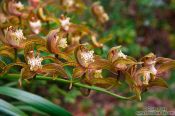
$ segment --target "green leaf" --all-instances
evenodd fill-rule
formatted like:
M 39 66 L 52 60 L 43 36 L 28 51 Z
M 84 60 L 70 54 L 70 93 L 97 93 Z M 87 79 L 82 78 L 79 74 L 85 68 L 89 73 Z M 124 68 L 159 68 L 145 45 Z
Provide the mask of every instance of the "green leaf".
M 28 105 L 20 105 L 15 107 L 19 108 L 21 110 L 35 113 L 39 114 L 43 116 L 47 116 L 49 115 L 35 108 Z
M 4 113 L 9 115 L 12 116 L 27 116 L 27 114 L 26 114 L 22 111 L 16 107 L 9 103 L 1 99 L 0 100 L 0 112 L 4 112 Z
M 26 92 L 22 90 L 17 89 L 9 87 L 0 87 L 0 94 L 9 96 L 10 97 L 17 99 L 26 103 L 37 109 L 50 115 L 55 115 L 53 116 L 59 115 L 66 116 L 70 116 L 71 114 L 67 111 L 59 106 L 58 106 L 47 100 L 41 97 L 28 92 Z

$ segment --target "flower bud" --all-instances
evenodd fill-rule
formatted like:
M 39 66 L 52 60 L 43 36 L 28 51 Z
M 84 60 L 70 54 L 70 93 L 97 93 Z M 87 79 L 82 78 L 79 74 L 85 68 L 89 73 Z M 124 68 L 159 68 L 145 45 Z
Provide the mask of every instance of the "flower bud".
M 63 31 L 68 31 L 69 30 L 70 22 L 70 18 L 68 17 L 66 17 L 63 15 L 62 14 L 59 20 L 61 25 L 61 29 L 65 30 Z
M 29 22 L 29 24 L 31 28 L 31 30 L 34 32 L 32 33 L 39 34 L 40 33 L 41 27 L 41 21 L 39 20 L 33 20 Z
M 108 15 L 104 10 L 104 9 L 100 4 L 99 2 L 95 2 L 92 6 L 92 11 L 93 13 L 96 17 L 99 22 L 103 24 L 107 22 L 109 20 L 109 16 Z

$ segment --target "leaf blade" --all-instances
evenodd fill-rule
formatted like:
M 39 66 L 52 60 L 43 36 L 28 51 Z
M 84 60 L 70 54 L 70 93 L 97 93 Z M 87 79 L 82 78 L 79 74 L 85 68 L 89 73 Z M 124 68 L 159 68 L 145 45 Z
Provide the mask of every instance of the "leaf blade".
M 47 113 L 51 115 L 56 115 L 60 114 L 58 115 L 70 116 L 71 114 L 67 111 L 59 106 L 58 106 L 47 100 L 41 97 L 28 92 L 22 91 L 24 90 L 19 90 L 14 88 L 8 87 L 0 87 L 0 94 L 6 95 L 13 98 L 17 99 L 26 103 L 37 109 Z
M 14 116 L 20 116 L 18 115 L 23 116 L 27 116 L 27 114 L 26 114 L 22 111 L 16 107 L 9 103 L 1 99 L 0 100 L 0 111 L 1 111 L 7 114 Z

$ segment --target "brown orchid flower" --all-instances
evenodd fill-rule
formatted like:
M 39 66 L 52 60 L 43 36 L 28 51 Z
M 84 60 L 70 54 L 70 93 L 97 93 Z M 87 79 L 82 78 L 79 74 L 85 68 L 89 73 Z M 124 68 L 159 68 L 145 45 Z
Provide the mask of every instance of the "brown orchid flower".
M 77 25 L 70 22 L 70 18 L 68 17 L 63 16 L 65 15 L 61 15 L 60 19 L 59 19 L 61 26 L 60 30 L 72 36 L 71 39 L 71 45 L 74 45 L 72 44 L 76 45 L 74 43 L 79 44 L 80 44 L 80 40 L 84 37 L 86 36 L 90 36 L 90 38 L 92 42 L 92 44 L 96 47 L 101 47 L 104 45 L 101 43 L 97 42 L 97 34 L 89 30 L 91 29 L 88 28 L 84 25 Z M 83 44 L 82 42 L 81 44 Z
M 33 43 L 34 43 L 39 47 L 45 46 L 46 43 L 44 39 L 40 37 L 36 36 L 27 36 L 27 38 L 23 35 L 23 31 L 22 29 L 18 29 L 14 27 L 11 26 L 9 27 L 5 30 L 4 29 L 4 34 L 1 30 L 0 33 L 1 37 L 0 40 L 2 41 L 3 45 L 1 45 L 0 49 L 2 49 L 0 53 L 3 56 L 8 57 L 14 59 L 14 61 L 19 60 L 17 56 L 18 49 L 20 49 L 24 48 L 24 51 L 27 51 L 25 50 L 29 48 L 27 46 Z M 26 52 L 23 53 L 26 54 Z
M 59 19 L 61 26 L 60 28 L 52 30 L 52 32 L 51 30 L 47 36 L 47 46 L 48 50 L 52 53 L 57 54 L 61 52 L 63 51 L 61 50 L 65 50 L 68 46 L 68 43 L 67 38 L 70 24 L 69 20 L 71 19 L 67 17 L 66 17 L 63 15 L 62 14 L 60 19 Z
M 94 52 L 93 50 L 89 50 L 84 46 L 86 45 L 81 45 L 77 47 L 75 51 L 75 55 L 77 63 L 78 63 L 73 72 L 73 77 L 76 78 L 82 77 L 86 72 L 91 70 L 93 70 L 89 68 L 90 64 L 94 62 L 95 61 L 94 56 Z
M 175 61 L 169 58 L 155 57 L 157 56 L 152 53 L 151 53 L 147 55 L 142 58 L 141 60 L 143 63 L 143 68 L 147 70 L 146 76 L 147 75 L 146 77 L 145 77 L 147 81 L 145 82 L 148 86 L 149 82 L 150 79 L 155 80 L 156 78 L 160 78 L 160 76 L 164 75 L 162 74 L 168 71 L 169 69 L 174 68 L 175 64 L 174 66 Z M 146 73 L 144 72 L 143 72 L 144 74 Z
M 102 69 L 99 69 L 99 70 L 94 67 L 92 67 L 96 62 L 95 60 L 99 58 L 98 56 L 94 55 L 94 51 L 93 50 L 89 50 L 84 46 L 86 45 L 80 45 L 75 51 L 75 56 L 78 64 L 77 65 L 74 69 L 73 72 L 73 78 L 80 78 L 81 76 L 82 82 L 83 82 L 87 84 L 94 85 L 107 88 L 117 86 L 115 85 L 119 85 L 119 84 L 116 78 L 109 77 L 105 78 L 103 78 L 102 73 Z
M 17 2 L 14 0 L 9 0 L 7 4 L 7 8 L 8 12 L 12 15 L 18 16 L 22 16 L 24 14 L 20 11 L 23 10 L 24 8 L 24 7 L 22 3 L 21 2 Z
M 47 47 L 50 52 L 56 54 L 61 53 L 63 49 L 67 48 L 68 44 L 67 46 L 67 36 L 66 38 L 65 33 L 62 33 L 59 29 L 55 29 L 55 30 L 50 31 L 48 35 L 47 36 Z
M 121 47 L 122 46 L 116 46 L 118 47 L 114 47 L 109 50 L 108 55 L 108 59 L 112 65 L 115 71 L 115 72 L 120 71 L 124 71 L 126 70 L 133 65 L 137 64 L 136 60 L 133 58 L 128 56 L 123 53 L 122 54 Z
M 62 14 L 59 20 L 61 25 L 61 29 L 65 31 L 68 31 L 69 29 L 69 27 L 71 23 L 70 22 L 70 18 L 68 17 L 66 17 L 63 15 Z
M 40 0 L 28 0 L 29 4 L 34 8 L 37 8 L 39 6 Z
M 12 63 L 3 67 L 3 72 L 1 72 L 1 75 L 5 74 L 11 67 L 16 66 L 14 65 L 20 66 L 22 67 L 21 72 L 21 76 L 19 80 L 19 84 L 22 85 L 22 80 L 25 79 L 23 80 L 28 80 L 33 78 L 38 74 L 42 74 L 46 76 L 52 76 L 54 80 L 54 78 L 58 77 L 56 76 L 61 76 L 63 78 L 67 78 L 68 76 L 65 71 L 62 63 L 55 58 L 50 56 L 51 57 L 47 56 L 41 57 L 40 56 L 38 52 L 35 54 L 36 53 L 32 50 L 33 51 L 28 51 L 27 57 L 26 55 L 25 58 L 26 56 L 26 61 L 27 63 L 20 62 Z M 49 59 L 53 60 L 53 63 L 45 64 L 43 66 L 42 62 L 47 59 Z
M 70 12 L 79 12 L 77 13 L 81 12 L 84 6 L 84 3 L 80 0 L 60 0 L 61 8 L 65 11 L 69 13 Z
M 2 38 L 2 42 L 5 43 L 5 44 L 10 46 L 14 48 L 23 48 L 24 47 L 24 43 L 23 43 L 26 39 L 26 37 L 24 37 L 23 32 L 21 29 L 17 29 L 11 26 L 9 27 L 5 30 L 5 36 L 6 37 Z
M 145 91 L 149 88 L 153 86 L 155 86 L 168 87 L 167 83 L 161 78 L 160 77 L 163 73 L 170 69 L 175 67 L 175 61 L 171 59 L 167 58 L 157 57 L 152 53 L 151 53 L 141 58 L 141 60 L 143 63 L 141 68 L 138 68 L 136 65 L 132 67 L 132 71 L 130 72 L 125 72 L 126 81 L 127 81 L 129 85 L 136 94 L 138 99 L 142 99 L 141 98 L 140 94 Z
M 40 72 L 41 72 L 42 67 L 41 63 L 43 59 L 44 58 L 40 58 L 38 53 L 36 56 L 36 58 L 34 52 L 35 51 L 30 51 L 28 54 L 27 58 L 28 62 L 27 62 L 29 66 L 31 71 L 34 71 L 39 73 Z
M 102 24 L 106 23 L 109 19 L 109 18 L 108 14 L 104 11 L 103 5 L 102 7 L 99 2 L 94 2 L 96 3 L 93 3 L 91 10 L 92 8 L 92 12 L 95 16 L 97 20 L 98 21 Z
M 99 58 L 101 57 L 96 57 L 96 59 L 94 63 L 95 64 L 93 64 L 88 67 L 93 68 L 97 70 L 104 69 L 108 70 L 113 73 L 113 74 L 118 75 L 119 72 L 129 71 L 131 67 L 139 63 L 133 58 L 128 56 L 127 56 L 121 52 L 120 48 L 122 47 L 120 46 L 116 46 L 118 47 L 114 47 L 109 50 L 108 54 L 107 59 Z
M 31 29 L 34 34 L 39 34 L 41 30 L 42 24 L 40 20 L 36 17 L 32 16 L 30 20 L 29 19 L 29 24 Z
M 96 36 L 95 36 L 84 26 L 73 24 L 68 21 L 70 20 L 69 18 L 62 15 L 60 19 L 60 21 L 61 27 L 57 29 L 50 31 L 48 35 L 47 36 L 47 46 L 48 50 L 52 53 L 60 55 L 59 54 L 63 52 L 65 53 L 63 54 L 72 54 L 76 47 L 80 45 L 80 40 L 85 36 L 87 36 L 91 34 L 93 36 L 91 36 L 93 41 L 92 41 L 96 46 L 100 47 L 103 45 L 96 41 Z
M 34 52 L 35 51 L 30 51 L 26 57 L 27 57 L 27 63 L 20 62 L 12 63 L 8 65 L 4 66 L 3 71 L 1 74 L 2 75 L 8 72 L 8 71 L 11 67 L 16 66 L 14 65 L 20 66 L 22 67 L 21 72 L 21 76 L 19 80 L 19 84 L 22 85 L 22 79 L 23 79 L 27 80 L 32 78 L 37 74 L 41 73 L 42 71 L 42 66 L 41 61 L 42 63 L 43 58 L 40 57 L 38 53 L 36 56 L 36 58 Z
M 39 56 L 38 52 L 35 57 L 34 52 L 35 51 L 30 51 L 28 56 L 27 57 L 28 61 L 27 62 L 30 68 L 30 71 L 33 71 L 37 73 L 49 75 L 56 76 L 57 73 L 57 75 L 60 74 L 63 78 L 67 78 L 67 74 L 65 72 L 63 68 L 63 64 L 60 62 L 56 62 L 48 64 L 42 65 L 41 62 L 46 59 L 52 59 L 57 60 L 51 57 L 39 57 Z

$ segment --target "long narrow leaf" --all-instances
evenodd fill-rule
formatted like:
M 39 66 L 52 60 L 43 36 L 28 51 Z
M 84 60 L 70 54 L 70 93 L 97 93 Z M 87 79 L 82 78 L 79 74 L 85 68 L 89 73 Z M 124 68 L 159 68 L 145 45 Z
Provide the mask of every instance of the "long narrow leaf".
M 1 99 L 0 100 L 0 112 L 2 112 L 11 116 L 27 116 L 27 114 L 26 114 L 22 111 L 16 107 L 9 103 Z
M 28 105 L 20 105 L 15 107 L 19 108 L 21 110 L 35 113 L 39 114 L 43 116 L 47 116 L 49 115 L 39 110 Z
M 50 115 L 55 115 L 53 116 L 57 115 L 70 116 L 71 114 L 67 111 L 59 106 L 58 106 L 47 100 L 41 97 L 28 92 L 26 92 L 22 90 L 16 89 L 9 87 L 0 87 L 0 94 L 6 95 L 13 98 L 17 99 L 26 103 L 37 109 Z

